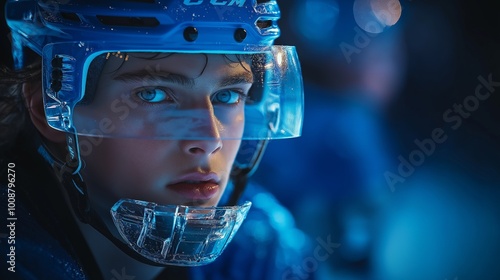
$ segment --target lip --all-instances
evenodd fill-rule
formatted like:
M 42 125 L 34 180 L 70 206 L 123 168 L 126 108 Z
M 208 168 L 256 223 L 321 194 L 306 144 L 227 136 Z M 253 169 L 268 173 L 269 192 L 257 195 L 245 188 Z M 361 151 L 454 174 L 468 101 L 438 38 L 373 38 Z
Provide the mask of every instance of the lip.
M 203 173 L 195 172 L 180 176 L 168 184 L 167 188 L 173 191 L 190 200 L 208 200 L 215 196 L 218 192 L 220 188 L 219 181 L 220 183 L 220 179 L 216 173 Z

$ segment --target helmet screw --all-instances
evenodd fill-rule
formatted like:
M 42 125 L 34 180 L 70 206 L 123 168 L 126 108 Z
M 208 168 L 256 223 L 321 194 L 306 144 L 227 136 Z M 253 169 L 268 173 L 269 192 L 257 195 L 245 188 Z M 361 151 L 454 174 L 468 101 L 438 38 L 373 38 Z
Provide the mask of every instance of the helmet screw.
M 183 35 L 184 35 L 185 40 L 189 42 L 192 42 L 196 40 L 198 36 L 198 30 L 194 27 L 187 27 L 184 31 Z
M 238 42 L 241 42 L 246 38 L 247 34 L 246 30 L 243 28 L 237 28 L 235 31 L 234 35 L 234 39 Z
M 59 80 L 52 80 L 51 83 L 50 88 L 52 91 L 57 93 L 58 92 L 62 89 L 62 82 Z
M 52 71 L 52 76 L 51 74 L 52 79 L 57 80 L 62 80 L 63 73 L 61 69 L 59 68 L 54 68 Z
M 53 68 L 62 68 L 63 61 L 62 57 L 58 56 L 56 56 L 52 59 L 51 64 Z

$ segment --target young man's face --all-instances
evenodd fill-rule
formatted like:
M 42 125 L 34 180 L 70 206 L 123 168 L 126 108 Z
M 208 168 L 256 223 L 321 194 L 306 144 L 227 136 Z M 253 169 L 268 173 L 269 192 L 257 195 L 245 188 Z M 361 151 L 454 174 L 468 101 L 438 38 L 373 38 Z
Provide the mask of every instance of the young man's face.
M 136 53 L 132 54 L 111 54 L 105 62 L 92 100 L 75 108 L 76 115 L 84 117 L 74 122 L 78 131 L 78 124 L 91 120 L 99 123 L 102 134 L 125 135 L 135 135 L 135 138 L 79 136 L 83 165 L 82 174 L 87 183 L 91 197 L 95 201 L 97 197 L 105 208 L 123 197 L 154 202 L 161 204 L 174 204 L 212 206 L 217 204 L 227 185 L 232 165 L 240 145 L 244 127 L 244 99 L 253 83 L 249 63 L 237 59 L 234 55 L 164 54 L 157 55 Z M 161 135 L 163 139 L 150 139 L 155 135 Z

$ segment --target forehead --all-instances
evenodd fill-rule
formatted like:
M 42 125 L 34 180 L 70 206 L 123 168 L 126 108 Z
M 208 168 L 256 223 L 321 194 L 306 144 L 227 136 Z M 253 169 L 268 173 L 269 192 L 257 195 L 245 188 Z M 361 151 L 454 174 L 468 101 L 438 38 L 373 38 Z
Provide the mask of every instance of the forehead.
M 107 53 L 104 57 L 104 62 L 101 74 L 111 78 L 120 76 L 126 73 L 140 73 L 146 78 L 149 76 L 155 76 L 155 73 L 159 73 L 168 72 L 184 76 L 191 79 L 195 79 L 202 76 L 213 78 L 220 76 L 232 75 L 246 72 L 251 74 L 251 60 L 250 56 L 230 54 L 194 54 L 172 53 Z

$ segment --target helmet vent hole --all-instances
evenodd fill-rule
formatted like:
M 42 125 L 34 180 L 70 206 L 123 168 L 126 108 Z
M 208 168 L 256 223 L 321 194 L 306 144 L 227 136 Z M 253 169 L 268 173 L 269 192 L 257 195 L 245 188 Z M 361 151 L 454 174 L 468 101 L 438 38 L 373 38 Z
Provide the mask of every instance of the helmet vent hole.
M 256 1 L 258 5 L 268 3 L 272 1 L 270 0 L 258 0 Z
M 76 13 L 62 12 L 61 11 L 60 16 L 63 18 L 67 20 L 77 22 L 82 22 Z
M 98 15 L 97 17 L 100 22 L 105 25 L 113 26 L 117 26 L 140 27 L 155 27 L 159 25 L 159 21 L 154 17 L 133 17 L 111 16 L 102 16 Z
M 154 3 L 157 1 L 153 0 L 127 0 L 127 2 L 131 2 L 146 3 Z
M 263 29 L 271 27 L 273 25 L 273 21 L 271 20 L 258 20 L 256 23 L 257 27 L 260 27 L 258 28 Z
M 192 42 L 196 40 L 198 36 L 198 30 L 194 27 L 187 27 L 184 31 L 183 35 L 185 40 L 189 42 Z
M 234 35 L 234 39 L 238 42 L 240 43 L 241 42 L 246 38 L 247 34 L 246 30 L 243 28 L 237 28 L 235 31 Z

